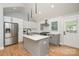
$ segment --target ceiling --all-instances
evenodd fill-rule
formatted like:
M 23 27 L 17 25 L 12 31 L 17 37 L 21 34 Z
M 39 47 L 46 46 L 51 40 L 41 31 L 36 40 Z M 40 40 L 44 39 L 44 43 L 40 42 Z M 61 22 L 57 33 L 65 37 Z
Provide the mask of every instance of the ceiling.
M 51 18 L 55 17 L 69 14 L 77 12 L 79 12 L 79 3 L 38 3 L 37 6 L 37 14 L 35 14 L 35 4 L 33 3 L 20 3 L 12 4 L 14 3 L 10 4 L 12 3 L 9 4 L 5 3 L 7 4 L 2 4 L 4 7 L 4 16 L 10 16 L 17 17 L 25 19 L 27 19 L 27 14 L 29 13 L 30 15 L 31 11 L 32 8 L 32 11 L 33 19 L 38 20 L 36 19 L 41 20 L 42 20 L 46 18 Z M 54 8 L 51 8 L 51 6 L 52 4 Z

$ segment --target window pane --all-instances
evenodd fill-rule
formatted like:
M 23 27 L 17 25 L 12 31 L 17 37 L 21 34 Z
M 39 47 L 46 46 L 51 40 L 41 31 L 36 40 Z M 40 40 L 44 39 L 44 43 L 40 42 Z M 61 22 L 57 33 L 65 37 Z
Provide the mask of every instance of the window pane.
M 51 29 L 57 31 L 58 29 L 58 22 L 57 21 L 55 22 L 50 23 L 52 24 Z
M 71 20 L 73 21 L 68 21 L 64 24 L 66 24 L 66 31 L 69 32 L 77 32 L 77 21 L 75 20 Z

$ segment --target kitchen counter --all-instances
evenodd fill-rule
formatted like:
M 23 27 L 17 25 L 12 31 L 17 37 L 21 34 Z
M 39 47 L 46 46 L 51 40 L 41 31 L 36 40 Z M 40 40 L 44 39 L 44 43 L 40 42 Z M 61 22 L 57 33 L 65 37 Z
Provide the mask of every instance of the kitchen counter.
M 35 41 L 47 38 L 50 36 L 39 35 L 33 34 L 35 35 L 24 35 L 22 36 Z
M 49 36 L 37 35 L 23 35 L 24 44 L 23 42 L 23 44 L 25 49 L 26 49 L 30 52 L 31 52 L 33 56 L 44 56 L 48 55 L 48 52 L 49 48 L 48 50 L 49 46 Z

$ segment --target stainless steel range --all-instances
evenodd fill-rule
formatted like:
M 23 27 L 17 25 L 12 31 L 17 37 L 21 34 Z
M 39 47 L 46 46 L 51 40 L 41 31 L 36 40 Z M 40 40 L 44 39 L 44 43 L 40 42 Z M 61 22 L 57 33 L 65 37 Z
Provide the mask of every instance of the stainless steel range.
M 41 32 L 40 35 L 46 35 L 50 32 Z

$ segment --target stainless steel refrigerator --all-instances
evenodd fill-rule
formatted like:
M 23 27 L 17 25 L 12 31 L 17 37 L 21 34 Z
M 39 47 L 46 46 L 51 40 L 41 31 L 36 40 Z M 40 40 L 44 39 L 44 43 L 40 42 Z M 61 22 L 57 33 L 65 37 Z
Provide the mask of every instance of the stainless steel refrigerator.
M 4 25 L 4 45 L 6 46 L 11 45 L 17 43 L 18 43 L 18 24 L 17 23 L 5 22 Z

